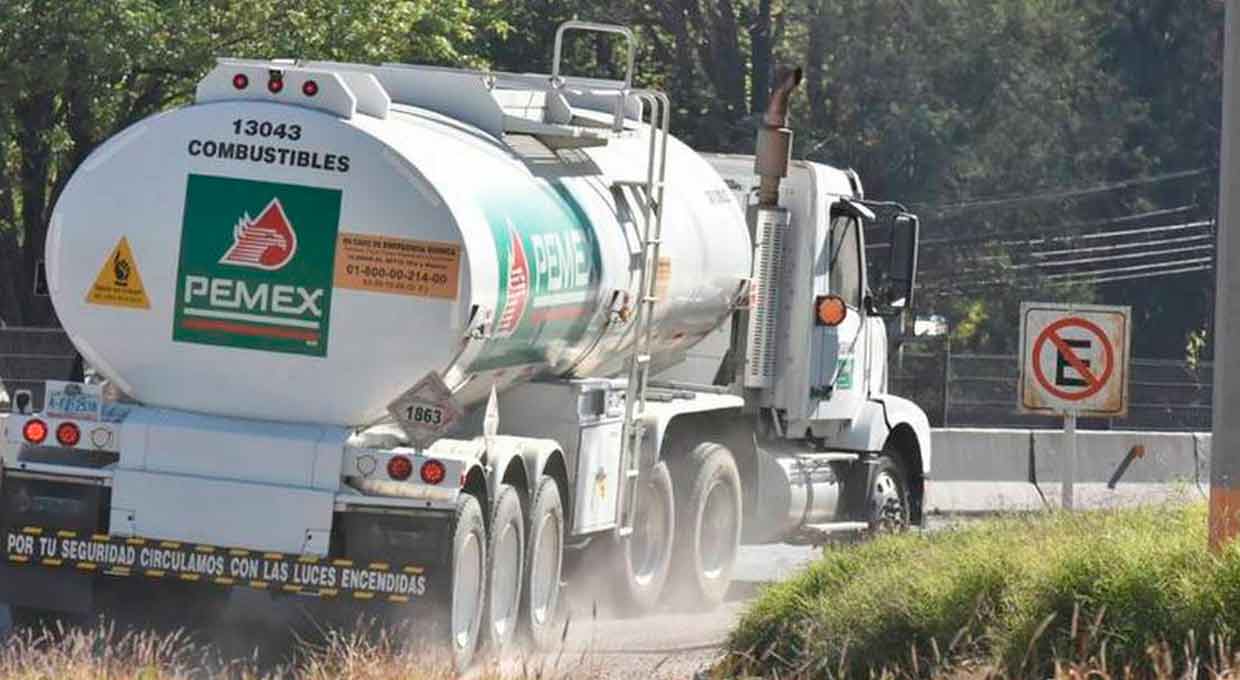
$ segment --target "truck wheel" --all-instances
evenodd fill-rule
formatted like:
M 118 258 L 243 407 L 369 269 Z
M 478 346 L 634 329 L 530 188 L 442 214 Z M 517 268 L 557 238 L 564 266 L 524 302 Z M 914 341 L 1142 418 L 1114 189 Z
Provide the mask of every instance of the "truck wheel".
M 665 461 L 660 461 L 641 479 L 637 493 L 633 533 L 616 541 L 619 557 L 615 561 L 620 570 L 619 586 L 616 606 L 626 615 L 641 615 L 652 611 L 659 602 L 669 575 L 675 534 L 674 496 L 671 476 Z
M 452 563 L 452 595 L 450 621 L 452 655 L 457 671 L 464 672 L 472 661 L 478 644 L 484 604 L 487 542 L 482 510 L 477 498 L 463 493 L 458 501 L 454 527 Z
M 505 651 L 514 639 L 518 621 L 525 562 L 525 523 L 518 491 L 512 485 L 502 484 L 498 487 L 490 526 L 488 584 L 488 595 L 485 610 L 486 632 L 492 647 L 496 652 Z
M 563 569 L 564 515 L 559 486 L 554 478 L 543 475 L 531 499 L 527 532 L 528 552 L 523 604 L 523 625 L 534 648 L 544 650 L 552 648 L 561 632 L 563 613 L 561 583 Z
M 742 518 L 742 494 L 741 481 L 732 452 L 724 446 L 707 442 L 699 445 L 680 462 L 682 488 L 688 493 L 682 494 L 678 513 L 675 563 L 677 570 L 677 584 L 692 608 L 712 609 L 722 603 L 730 585 L 740 543 Z
M 900 463 L 888 455 L 883 455 L 878 460 L 871 488 L 871 497 L 868 505 L 871 532 L 899 532 L 908 528 L 910 521 L 909 503 L 910 493 L 907 475 Z

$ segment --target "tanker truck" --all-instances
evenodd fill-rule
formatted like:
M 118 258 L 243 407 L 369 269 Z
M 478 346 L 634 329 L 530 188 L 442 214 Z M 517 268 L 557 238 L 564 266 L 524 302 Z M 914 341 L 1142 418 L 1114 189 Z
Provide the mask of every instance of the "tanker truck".
M 482 645 L 501 651 L 517 640 L 550 645 L 561 635 L 571 562 L 604 586 L 619 609 L 637 615 L 675 601 L 704 609 L 723 601 L 741 544 L 811 543 L 918 523 L 931 452 L 927 418 L 915 404 L 887 393 L 888 336 L 912 301 L 916 264 L 918 219 L 896 203 L 869 201 L 855 172 L 792 159 L 786 108 L 800 72 L 782 71 L 751 156 L 702 155 L 668 134 L 674 105 L 665 94 L 633 86 L 634 34 L 621 27 L 571 21 L 558 31 L 552 74 L 512 74 L 393 64 L 222 59 L 199 83 L 192 104 L 142 120 L 99 146 L 72 176 L 55 206 L 46 245 L 48 286 L 66 333 L 108 386 L 49 381 L 41 406 L 26 399 L 3 422 L 0 475 L 0 597 L 19 622 L 49 613 L 95 612 L 130 604 L 191 618 L 243 588 L 275 601 L 434 619 L 458 666 L 466 667 Z M 602 31 L 627 41 L 627 68 L 621 80 L 561 74 L 561 44 L 567 31 Z

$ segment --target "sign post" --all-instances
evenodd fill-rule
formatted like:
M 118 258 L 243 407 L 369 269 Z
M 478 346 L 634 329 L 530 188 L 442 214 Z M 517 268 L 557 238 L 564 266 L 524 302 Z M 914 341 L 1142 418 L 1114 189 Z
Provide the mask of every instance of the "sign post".
M 1063 416 L 1065 444 L 1061 469 L 1063 479 L 1062 502 L 1064 509 L 1073 509 L 1078 450 L 1076 433 L 1078 416 L 1123 417 L 1128 411 L 1128 357 L 1131 335 L 1130 308 L 1092 305 L 1069 305 L 1045 303 L 1023 303 L 1021 307 L 1021 370 L 1019 386 L 1019 405 L 1022 412 Z

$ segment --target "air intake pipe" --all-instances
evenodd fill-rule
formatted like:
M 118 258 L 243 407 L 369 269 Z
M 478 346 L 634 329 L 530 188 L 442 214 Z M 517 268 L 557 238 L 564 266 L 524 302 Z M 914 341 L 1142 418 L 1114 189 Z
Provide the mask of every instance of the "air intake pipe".
M 791 157 L 793 133 L 787 126 L 789 98 L 801 81 L 803 71 L 799 68 L 781 68 L 777 71 L 775 84 L 757 136 L 755 160 L 755 172 L 760 177 L 759 194 L 759 206 L 778 206 L 780 182 L 786 177 Z

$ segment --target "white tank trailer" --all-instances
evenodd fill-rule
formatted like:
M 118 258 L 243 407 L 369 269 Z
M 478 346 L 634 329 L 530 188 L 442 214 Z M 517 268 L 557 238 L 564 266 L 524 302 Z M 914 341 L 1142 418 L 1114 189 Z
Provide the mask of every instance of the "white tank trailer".
M 401 65 L 223 60 L 200 82 L 194 103 L 138 122 L 97 148 L 69 180 L 52 214 L 47 246 L 47 279 L 58 316 L 77 349 L 109 386 L 50 382 L 41 409 L 17 394 L 0 443 L 0 596 L 19 622 L 46 612 L 81 613 L 184 596 L 206 617 L 238 586 L 343 614 L 364 606 L 394 617 L 441 618 L 457 665 L 469 666 L 481 639 L 501 650 L 523 637 L 538 646 L 557 639 L 565 612 L 566 553 L 607 590 L 617 610 L 642 614 L 670 598 L 690 607 L 716 606 L 725 594 L 740 543 L 812 542 L 918 522 L 930 457 L 928 421 L 914 404 L 886 393 L 888 333 L 912 302 L 918 221 L 896 203 L 867 201 L 855 173 L 791 160 L 786 108 L 800 71 L 782 71 L 752 157 L 702 155 L 667 134 L 672 105 L 665 94 L 633 87 L 634 36 L 621 27 L 570 21 L 559 29 L 552 74 L 504 74 Z M 629 63 L 622 81 L 561 75 L 560 47 L 571 30 L 625 39 Z M 881 261 L 866 261 L 866 224 L 887 229 Z

